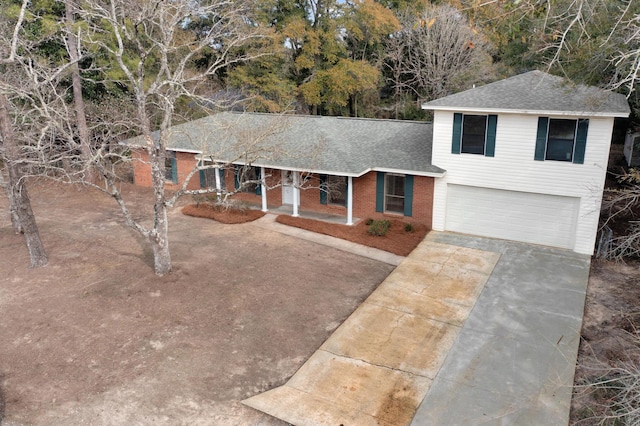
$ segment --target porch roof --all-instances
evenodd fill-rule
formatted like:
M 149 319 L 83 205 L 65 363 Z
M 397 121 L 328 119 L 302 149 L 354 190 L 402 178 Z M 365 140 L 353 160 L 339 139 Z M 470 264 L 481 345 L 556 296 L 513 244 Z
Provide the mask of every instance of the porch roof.
M 432 142 L 432 124 L 425 122 L 334 117 L 223 112 L 171 127 L 163 136 L 156 132 L 153 137 L 164 137 L 166 149 L 198 153 L 199 157 L 216 161 L 255 165 L 274 168 L 353 176 L 360 176 L 372 170 L 405 172 L 418 175 L 441 176 L 445 170 L 431 164 Z M 140 147 L 142 140 L 138 137 L 124 142 L 129 145 Z

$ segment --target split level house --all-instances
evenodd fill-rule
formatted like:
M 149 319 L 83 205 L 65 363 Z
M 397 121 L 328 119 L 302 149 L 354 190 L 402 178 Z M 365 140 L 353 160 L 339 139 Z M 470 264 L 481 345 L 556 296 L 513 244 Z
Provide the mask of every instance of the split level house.
M 293 214 L 310 211 L 342 215 L 349 226 L 359 219 L 399 218 L 412 223 L 422 223 L 433 229 L 525 242 L 567 249 L 584 254 L 593 254 L 614 122 L 616 117 L 628 117 L 630 111 L 625 97 L 599 88 L 573 85 L 560 78 L 538 71 L 533 71 L 422 104 L 423 108 L 434 111 L 433 123 L 391 120 L 224 112 L 172 127 L 166 136 L 167 160 L 166 166 L 167 188 L 179 187 L 196 165 L 210 165 L 215 167 L 200 171 L 189 183 L 189 188 L 211 187 L 220 192 L 232 192 L 240 185 L 239 173 L 250 182 L 235 197 L 261 205 L 263 211 L 289 205 Z M 126 141 L 133 149 L 135 184 L 150 186 L 150 171 L 146 152 L 137 138 Z

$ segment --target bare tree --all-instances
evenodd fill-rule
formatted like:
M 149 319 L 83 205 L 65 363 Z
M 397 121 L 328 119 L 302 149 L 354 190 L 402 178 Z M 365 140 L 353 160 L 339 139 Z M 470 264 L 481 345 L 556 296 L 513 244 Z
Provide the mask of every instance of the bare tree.
M 78 42 L 79 37 L 74 30 L 74 15 L 76 8 L 74 0 L 64 0 L 65 10 L 66 48 L 69 55 L 70 63 L 70 68 L 72 80 L 73 98 L 78 137 L 80 142 L 80 147 L 83 157 L 87 160 L 91 159 L 90 134 L 86 116 L 86 109 L 82 91 L 82 85 L 79 66 L 78 62 L 82 56 Z M 93 166 L 89 162 L 89 166 L 86 171 L 85 179 L 90 183 L 94 183 L 96 178 Z
M 638 215 L 638 208 L 640 204 L 640 170 L 631 169 L 618 177 L 622 187 L 605 190 L 602 206 L 602 229 L 617 223 L 616 228 L 626 230 L 622 233 L 612 234 L 606 250 L 601 253 L 602 257 L 620 260 L 627 258 L 640 258 L 640 219 Z
M 82 20 L 96 24 L 82 37 L 84 43 L 101 52 L 113 66 L 110 77 L 126 88 L 135 107 L 135 119 L 130 123 L 129 132 L 140 134 L 149 158 L 154 199 L 152 226 L 145 226 L 130 213 L 113 176 L 105 172 L 112 162 L 104 149 L 99 155 L 93 154 L 105 179 L 107 191 L 117 201 L 128 225 L 148 240 L 153 250 L 155 274 L 163 275 L 171 271 L 171 258 L 169 249 L 167 208 L 176 200 L 168 199 L 165 189 L 165 163 L 168 138 L 179 101 L 191 102 L 193 106 L 208 105 L 208 101 L 202 96 L 211 85 L 215 85 L 220 72 L 231 65 L 264 54 L 258 50 L 244 48 L 250 43 L 254 43 L 263 36 L 261 29 L 250 17 L 251 3 L 242 1 L 214 0 L 194 2 L 185 0 L 171 2 L 139 0 L 88 0 L 76 11 Z
M 407 90 L 411 90 L 407 85 L 405 81 L 405 75 L 404 58 L 408 35 L 403 31 L 392 35 L 386 41 L 384 51 L 384 59 L 382 63 L 386 70 L 386 81 L 394 89 L 394 118 L 399 120 L 399 109 L 402 98 Z
M 541 2 L 534 0 L 524 0 L 508 3 L 489 1 L 476 4 L 469 3 L 468 11 L 479 12 L 477 16 L 489 33 L 497 28 L 510 32 L 504 39 L 512 37 L 523 40 L 527 50 L 526 54 L 535 57 L 534 66 L 543 66 L 561 73 L 572 80 L 586 80 L 591 84 L 600 84 L 614 90 L 619 90 L 630 96 L 636 89 L 640 75 L 640 3 L 634 0 L 564 0 Z M 493 34 L 499 38 L 501 34 Z
M 387 45 L 387 66 L 391 71 L 391 83 L 399 96 L 399 91 L 410 91 L 420 100 L 429 100 L 444 96 L 487 78 L 490 62 L 487 43 L 483 37 L 473 30 L 461 12 L 449 5 L 428 5 L 418 18 L 409 10 L 400 17 L 403 29 L 392 36 Z
M 14 134 L 9 101 L 5 93 L 0 90 L 0 138 L 2 143 L 0 147 L 0 156 L 6 172 L 6 178 L 3 177 L 0 181 L 9 199 L 11 220 L 15 232 L 24 234 L 30 258 L 30 267 L 39 267 L 48 264 L 48 259 L 40 237 L 38 227 L 34 216 L 20 163 L 21 154 L 19 145 Z M 24 0 L 20 9 L 20 13 L 8 43 L 4 44 L 10 48 L 4 52 L 0 62 L 6 66 L 12 65 L 16 60 L 20 30 L 25 16 L 29 0 Z
M 610 87 L 614 89 L 625 88 L 629 96 L 635 91 L 640 81 L 640 13 L 637 9 L 634 13 L 630 13 L 630 9 L 633 4 L 632 0 L 629 0 L 626 7 L 619 12 L 619 17 L 618 22 L 611 32 L 609 37 L 618 37 L 622 43 L 620 44 L 615 56 L 611 60 L 617 71 L 614 78 L 610 83 Z

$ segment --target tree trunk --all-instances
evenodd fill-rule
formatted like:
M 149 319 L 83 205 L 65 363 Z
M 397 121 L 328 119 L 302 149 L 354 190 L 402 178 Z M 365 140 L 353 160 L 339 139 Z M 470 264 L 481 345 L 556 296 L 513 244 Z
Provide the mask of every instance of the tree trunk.
M 166 227 L 156 235 L 150 237 L 150 240 L 152 247 L 154 259 L 154 271 L 158 276 L 162 276 L 170 272 L 172 268 L 168 237 L 168 227 Z
M 161 276 L 170 272 L 172 267 L 169 247 L 167 210 L 164 187 L 165 183 L 165 174 L 164 165 L 166 153 L 161 149 L 155 148 L 150 150 L 150 154 L 153 192 L 154 192 L 154 226 L 149 238 L 153 249 L 154 259 L 154 270 L 157 275 Z
M 30 199 L 22 178 L 21 171 L 17 163 L 19 156 L 19 149 L 15 141 L 9 115 L 8 100 L 4 95 L 0 94 L 0 131 L 4 146 L 6 164 L 8 171 L 7 194 L 9 198 L 12 222 L 15 231 L 24 234 L 30 257 L 30 268 L 45 266 L 48 262 L 47 256 L 39 235 L 39 231 L 35 219 L 30 203 Z
M 73 94 L 77 125 L 81 146 L 80 148 L 83 158 L 86 163 L 86 170 L 85 179 L 90 183 L 95 183 L 96 178 L 94 169 L 91 163 L 91 152 L 89 138 L 89 132 L 86 120 L 85 107 L 82 92 L 82 84 L 80 76 L 78 61 L 79 57 L 77 40 L 72 25 L 74 21 L 72 0 L 65 0 L 65 16 L 67 29 L 68 33 L 67 38 L 67 46 L 70 59 L 72 63 L 71 68 Z
M 39 232 L 31 206 L 28 192 L 20 179 L 17 184 L 10 185 L 11 199 L 11 203 L 20 224 L 21 231 L 24 235 L 30 258 L 30 267 L 34 268 L 47 265 L 48 261 L 47 255 L 39 235 Z
M 13 198 L 10 192 L 10 185 L 3 180 L 2 186 L 10 203 L 9 212 L 13 230 L 17 234 L 22 234 L 22 228 L 19 219 L 17 215 L 17 210 L 14 204 Z

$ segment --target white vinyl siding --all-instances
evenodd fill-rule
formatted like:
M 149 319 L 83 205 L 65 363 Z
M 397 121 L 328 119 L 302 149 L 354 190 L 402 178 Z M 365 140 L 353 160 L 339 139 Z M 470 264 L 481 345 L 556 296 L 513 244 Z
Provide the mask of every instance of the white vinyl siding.
M 500 190 L 456 185 L 449 185 L 447 195 L 447 208 L 445 230 L 551 246 L 572 249 L 574 245 L 576 221 L 579 204 L 578 198 Z
M 534 161 L 538 115 L 512 114 L 499 114 L 494 157 L 451 155 L 451 142 L 453 127 L 453 112 L 435 110 L 434 119 L 433 148 L 432 163 L 448 171 L 444 177 L 435 180 L 434 195 L 433 230 L 445 230 L 445 225 L 448 184 L 483 187 L 495 189 L 580 198 L 580 206 L 578 211 L 573 251 L 591 255 L 594 247 L 610 142 L 614 118 L 586 117 L 590 118 L 584 164 L 575 164 L 568 162 Z M 555 118 L 573 118 L 569 117 L 550 117 Z

